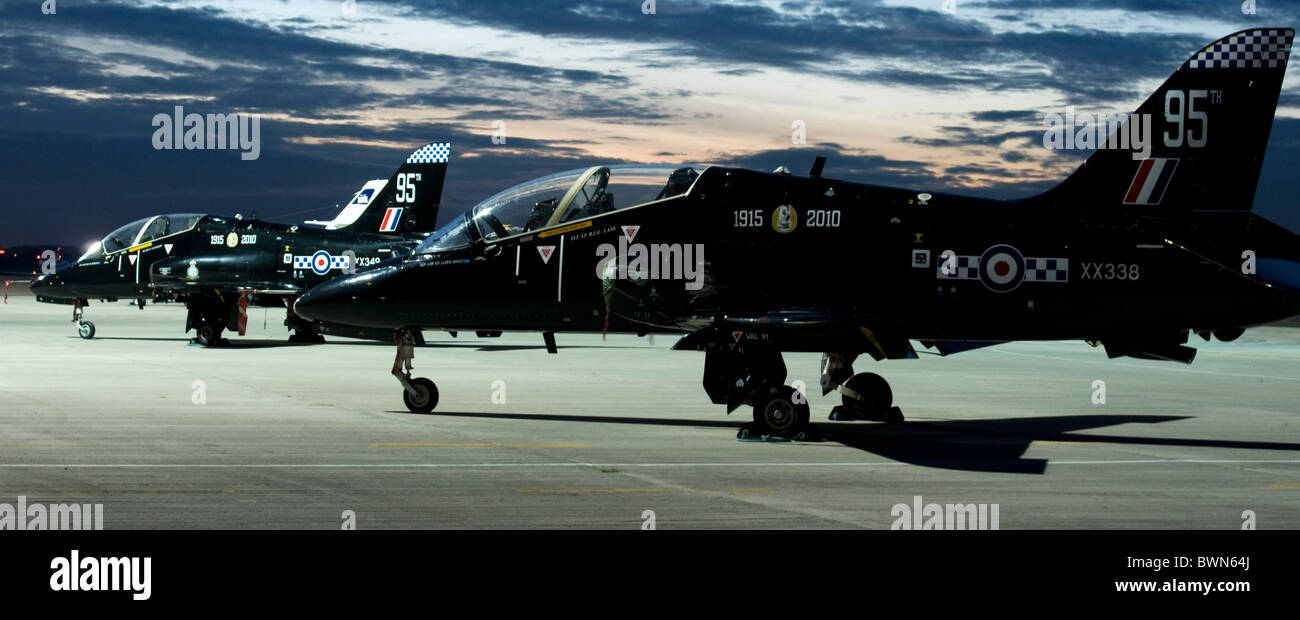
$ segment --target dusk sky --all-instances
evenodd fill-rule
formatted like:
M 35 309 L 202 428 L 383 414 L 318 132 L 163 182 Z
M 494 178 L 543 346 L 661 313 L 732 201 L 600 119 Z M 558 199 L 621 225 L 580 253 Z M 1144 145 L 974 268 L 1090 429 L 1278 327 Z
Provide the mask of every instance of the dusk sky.
M 1243 14 L 1241 0 L 958 0 L 949 14 L 943 0 L 777 1 L 657 0 L 648 15 L 641 0 L 361 0 L 207 1 L 56 1 L 54 15 L 43 14 L 41 0 L 0 1 L 0 187 L 8 197 L 0 225 L 0 245 L 87 242 L 132 219 L 166 212 L 250 213 L 287 223 L 330 218 L 368 178 L 387 178 L 412 150 L 430 141 L 453 142 L 440 222 L 504 187 L 548 173 L 602 162 L 698 162 L 806 172 L 816 155 L 828 156 L 826 177 L 1003 198 L 1032 195 L 1060 181 L 1080 163 L 1082 154 L 1043 148 L 1043 116 L 1072 106 L 1093 113 L 1129 113 L 1196 50 L 1242 27 L 1300 25 L 1300 1 L 1256 0 L 1254 15 Z M 1257 212 L 1299 230 L 1300 84 L 1289 67 L 1255 203 Z M 188 113 L 260 114 L 260 157 L 247 162 L 234 150 L 154 150 L 152 118 L 179 105 Z M 806 127 L 806 144 L 791 144 L 796 120 Z M 505 145 L 491 140 L 504 122 Z

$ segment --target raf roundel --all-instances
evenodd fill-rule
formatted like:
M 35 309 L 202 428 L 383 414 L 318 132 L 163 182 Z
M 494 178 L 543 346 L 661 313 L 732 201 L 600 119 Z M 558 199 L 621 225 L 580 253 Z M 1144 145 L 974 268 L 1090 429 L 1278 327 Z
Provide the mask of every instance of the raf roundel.
M 1001 244 L 991 247 L 982 254 L 979 260 L 978 276 L 981 282 L 991 290 L 1002 293 L 1009 292 L 1017 288 L 1024 279 L 1026 270 L 1024 256 L 1013 246 Z
M 329 253 L 323 250 L 315 252 L 312 258 L 311 267 L 314 272 L 319 275 L 324 275 L 331 269 L 331 257 Z

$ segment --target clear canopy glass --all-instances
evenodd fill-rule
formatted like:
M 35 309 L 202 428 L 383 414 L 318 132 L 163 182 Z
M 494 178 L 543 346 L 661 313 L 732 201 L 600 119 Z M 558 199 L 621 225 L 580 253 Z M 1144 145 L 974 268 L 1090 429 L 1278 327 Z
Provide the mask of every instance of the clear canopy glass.
M 703 166 L 639 165 L 591 166 L 552 174 L 511 187 L 484 200 L 470 209 L 465 217 L 454 219 L 418 247 L 416 253 L 427 253 L 469 245 L 475 235 L 489 241 L 506 238 L 603 214 L 624 208 L 680 196 L 686 193 L 703 170 Z
M 117 229 L 105 236 L 99 244 L 92 246 L 79 262 L 104 254 L 109 254 L 162 237 L 186 231 L 194 227 L 203 214 L 170 214 L 153 216 L 136 220 Z

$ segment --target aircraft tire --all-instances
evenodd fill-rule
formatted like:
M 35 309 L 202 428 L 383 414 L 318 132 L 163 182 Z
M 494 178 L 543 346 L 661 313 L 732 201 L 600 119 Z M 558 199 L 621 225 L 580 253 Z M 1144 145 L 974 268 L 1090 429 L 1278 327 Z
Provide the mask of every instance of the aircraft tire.
M 412 413 L 430 413 L 436 406 L 439 399 L 439 393 L 433 381 L 423 377 L 411 379 L 411 383 L 419 395 L 413 396 L 404 389 L 403 394 L 403 402 Z
M 879 375 L 867 372 L 853 375 L 844 385 L 862 396 L 862 400 L 853 399 L 846 395 L 842 397 L 842 402 L 845 408 L 859 416 L 871 419 L 887 419 L 892 407 L 892 391 L 887 381 Z
M 791 386 L 772 387 L 764 397 L 754 396 L 753 417 L 756 426 L 776 436 L 791 437 L 803 431 L 808 425 L 810 417 L 810 408 L 806 400 Z
M 215 346 L 220 343 L 220 338 L 221 330 L 213 325 L 208 324 L 199 326 L 196 333 L 196 342 L 201 345 L 206 346 Z
M 78 324 L 78 335 L 84 339 L 93 339 L 95 332 L 95 328 L 93 323 L 88 321 L 83 321 Z

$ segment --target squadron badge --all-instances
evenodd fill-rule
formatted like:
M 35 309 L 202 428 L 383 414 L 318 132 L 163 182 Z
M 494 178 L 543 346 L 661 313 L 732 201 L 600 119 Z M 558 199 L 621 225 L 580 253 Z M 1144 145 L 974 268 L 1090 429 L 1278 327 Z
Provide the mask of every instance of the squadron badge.
M 798 226 L 798 216 L 795 208 L 790 205 L 781 205 L 776 208 L 771 217 L 772 224 L 772 228 L 776 231 L 783 234 L 791 232 Z

